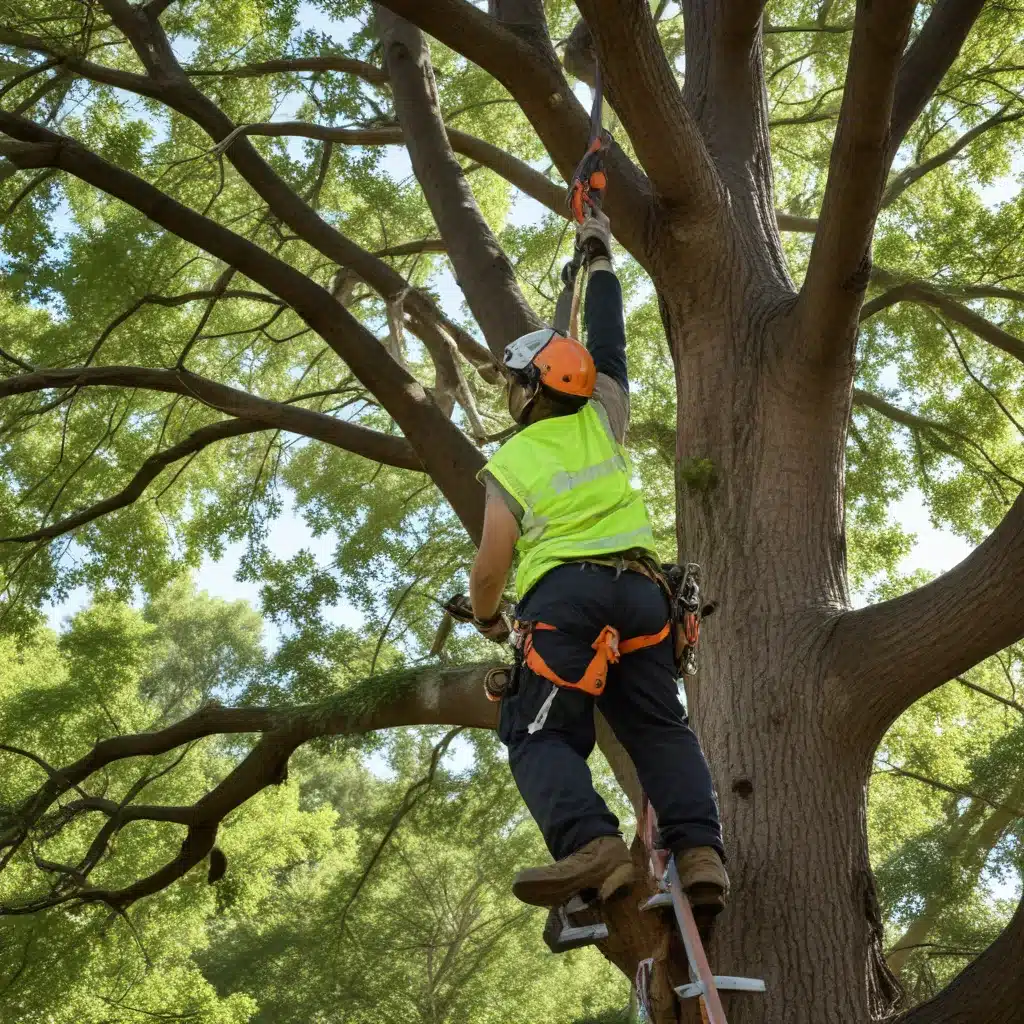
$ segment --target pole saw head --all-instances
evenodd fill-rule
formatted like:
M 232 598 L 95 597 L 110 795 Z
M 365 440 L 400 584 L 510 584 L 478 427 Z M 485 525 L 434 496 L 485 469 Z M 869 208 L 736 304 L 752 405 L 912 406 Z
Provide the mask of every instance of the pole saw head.
M 611 136 L 607 131 L 601 131 L 590 143 L 587 150 L 574 172 L 568 198 L 570 208 L 576 223 L 583 224 L 588 207 L 600 209 L 603 193 L 607 185 L 607 177 L 604 167 L 605 154 L 611 143 Z

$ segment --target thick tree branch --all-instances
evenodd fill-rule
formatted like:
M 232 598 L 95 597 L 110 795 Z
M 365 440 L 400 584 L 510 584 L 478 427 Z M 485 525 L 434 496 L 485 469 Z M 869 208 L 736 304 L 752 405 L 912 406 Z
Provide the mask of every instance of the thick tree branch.
M 732 0 L 726 3 L 709 4 L 694 0 L 682 3 L 686 43 L 686 72 L 682 97 L 697 122 L 706 145 L 738 215 L 736 221 L 749 238 L 747 250 L 778 285 L 791 288 L 774 211 L 774 186 L 769 133 L 768 99 L 765 79 L 760 18 L 764 4 L 758 0 Z
M 925 107 L 958 55 L 966 37 L 984 5 L 984 0 L 937 0 L 921 31 L 902 59 L 892 105 L 886 166 L 890 166 L 903 139 Z
M 840 616 L 831 639 L 832 667 L 846 724 L 856 723 L 866 742 L 876 743 L 890 723 L 909 705 L 936 687 L 1024 637 L 1024 604 L 1018 598 L 1024 591 L 1024 495 L 1022 491 L 992 534 L 956 567 L 910 594 Z
M 489 72 L 510 92 L 532 124 L 563 178 L 568 181 L 587 145 L 590 119 L 567 83 L 543 26 L 532 22 L 524 33 L 481 11 L 468 0 L 388 0 L 381 5 L 394 11 Z M 652 225 L 653 206 L 649 182 L 617 145 L 612 147 L 607 159 L 610 184 L 604 207 L 614 223 L 617 238 L 648 270 L 657 253 L 657 237 Z
M 578 4 L 593 38 L 603 74 L 606 78 L 613 104 L 657 193 L 672 213 L 690 222 L 711 220 L 722 204 L 719 179 L 692 113 L 687 109 L 662 47 L 648 0 L 579 0 Z
M 859 0 L 838 130 L 832 150 L 825 194 L 798 310 L 810 357 L 844 365 L 852 362 L 856 338 L 856 313 L 868 282 L 871 239 L 889 164 L 889 127 L 898 68 L 915 7 L 913 0 L 889 0 L 885 4 Z
M 908 301 L 928 305 L 940 310 L 945 316 L 967 328 L 978 337 L 1024 363 L 1024 341 L 1004 330 L 954 298 L 924 281 L 916 280 L 900 282 L 896 276 L 876 269 L 873 273 L 873 278 L 886 285 L 891 285 L 888 290 L 863 306 L 860 315 L 861 322 L 899 302 Z M 966 290 L 970 297 L 983 297 L 986 292 L 990 297 L 1005 298 L 1015 297 L 1013 293 L 1000 289 L 987 290 L 982 287 Z
M 959 975 L 950 985 L 931 1000 L 911 1010 L 898 1019 L 898 1024 L 1014 1024 L 1019 1020 L 1020 1009 L 1024 1002 L 1024 904 L 1023 901 L 1008 926 L 997 940 Z
M 419 28 L 377 5 L 377 25 L 400 126 L 405 137 L 412 165 L 437 225 L 447 245 L 448 254 L 465 297 L 496 358 L 500 358 L 506 346 L 517 337 L 540 326 L 541 322 L 523 297 L 516 281 L 514 269 L 478 208 L 463 171 L 450 146 L 445 131 L 427 44 Z
M 92 806 L 108 817 L 93 846 L 99 850 L 94 862 L 106 851 L 110 836 L 127 821 L 140 817 L 186 824 L 189 830 L 177 856 L 153 873 L 117 890 L 89 888 L 87 877 L 78 880 L 66 875 L 50 895 L 0 907 L 0 915 L 29 913 L 68 902 L 101 902 L 121 910 L 142 898 L 162 890 L 200 863 L 213 849 L 219 825 L 226 815 L 264 788 L 286 780 L 288 758 L 297 747 L 319 736 L 351 734 L 409 725 L 440 724 L 479 728 L 495 728 L 496 707 L 485 699 L 481 682 L 491 664 L 476 664 L 453 669 L 432 668 L 371 678 L 322 704 L 293 708 L 242 708 L 206 707 L 172 726 L 156 732 L 130 735 L 99 741 L 87 755 L 64 768 L 49 771 L 47 780 L 1 823 L 0 848 L 9 852 L 0 863 L 1 871 L 61 797 L 73 789 L 79 790 L 93 774 L 125 758 L 158 756 L 210 735 L 263 734 L 253 750 L 228 776 L 191 807 Z
M 133 366 L 99 366 L 55 369 L 40 369 L 0 380 L 0 398 L 46 390 L 98 386 L 138 388 L 176 394 L 195 399 L 212 408 L 249 424 L 244 430 L 239 422 L 236 434 L 228 424 L 214 424 L 180 443 L 186 446 L 195 439 L 200 442 L 197 451 L 206 444 L 224 437 L 271 428 L 284 430 L 313 438 L 382 463 L 407 469 L 422 470 L 422 465 L 408 441 L 296 405 L 265 399 L 192 373 L 184 369 L 163 369 Z M 158 459 L 168 453 L 162 452 L 150 459 Z M 178 458 L 191 453 L 185 450 Z
M 279 296 L 345 361 L 359 381 L 378 398 L 416 449 L 417 456 L 474 538 L 478 537 L 482 519 L 482 490 L 474 479 L 483 459 L 466 437 L 447 419 L 413 376 L 385 355 L 375 337 L 324 289 L 280 259 L 176 201 L 144 181 L 112 165 L 74 141 L 9 114 L 0 112 L 0 130 L 23 142 L 0 144 L 0 151 L 20 167 L 56 166 L 129 204 L 166 229 L 216 256 Z

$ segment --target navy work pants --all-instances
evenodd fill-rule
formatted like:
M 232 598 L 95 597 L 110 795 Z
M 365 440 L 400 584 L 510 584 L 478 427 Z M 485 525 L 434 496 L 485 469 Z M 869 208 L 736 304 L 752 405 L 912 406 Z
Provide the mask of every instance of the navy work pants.
M 619 822 L 594 789 L 587 760 L 595 744 L 594 703 L 599 708 L 635 764 L 641 783 L 657 813 L 663 842 L 673 851 L 710 845 L 724 855 L 718 809 L 709 768 L 678 697 L 671 636 L 660 643 L 622 656 L 618 664 L 611 666 L 604 692 L 597 699 L 579 690 L 558 688 L 542 728 L 528 731 L 552 691 L 552 683 L 522 666 L 517 689 L 502 700 L 498 735 L 508 748 L 510 768 L 522 797 L 539 826 L 553 859 L 564 859 L 597 837 L 619 833 Z M 668 617 L 668 602 L 658 585 L 642 574 L 584 562 L 564 564 L 548 573 L 526 596 L 517 611 L 520 620 L 549 623 L 558 630 L 534 632 L 534 646 L 550 668 L 565 680 L 579 680 L 595 652 L 591 646 L 605 624 L 618 628 L 622 640 L 659 633 Z

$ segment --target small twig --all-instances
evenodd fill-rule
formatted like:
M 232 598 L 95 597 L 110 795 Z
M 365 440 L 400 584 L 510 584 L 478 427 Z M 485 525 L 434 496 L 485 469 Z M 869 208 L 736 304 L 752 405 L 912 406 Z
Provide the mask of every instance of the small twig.
M 904 769 L 898 768 L 887 761 L 882 761 L 886 768 L 878 774 L 890 774 L 911 779 L 958 797 L 966 797 L 980 802 L 996 810 L 1011 814 L 1016 818 L 1024 818 L 1024 810 L 1014 808 L 990 799 L 970 790 L 955 787 L 923 775 Z
M 1013 700 L 1007 698 L 958 676 L 956 679 L 960 684 L 1024 715 L 1024 706 Z
M 2 348 L 0 348 L 0 357 L 11 363 L 20 367 L 28 372 L 34 372 L 36 368 L 32 365 L 21 359 L 7 352 Z
M 990 396 L 1022 436 L 1024 438 L 1024 426 L 1015 418 L 995 392 L 982 381 L 972 370 L 968 363 L 954 331 L 949 327 L 944 318 L 936 314 L 936 318 L 945 331 L 957 352 L 961 363 L 969 377 Z

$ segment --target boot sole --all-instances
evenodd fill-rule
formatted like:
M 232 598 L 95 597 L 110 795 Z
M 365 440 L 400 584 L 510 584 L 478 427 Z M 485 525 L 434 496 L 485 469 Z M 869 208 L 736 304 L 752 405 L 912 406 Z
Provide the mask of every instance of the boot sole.
M 725 892 L 720 886 L 708 883 L 699 883 L 688 888 L 686 893 L 692 906 L 695 910 L 699 908 L 705 915 L 715 915 L 725 908 Z

